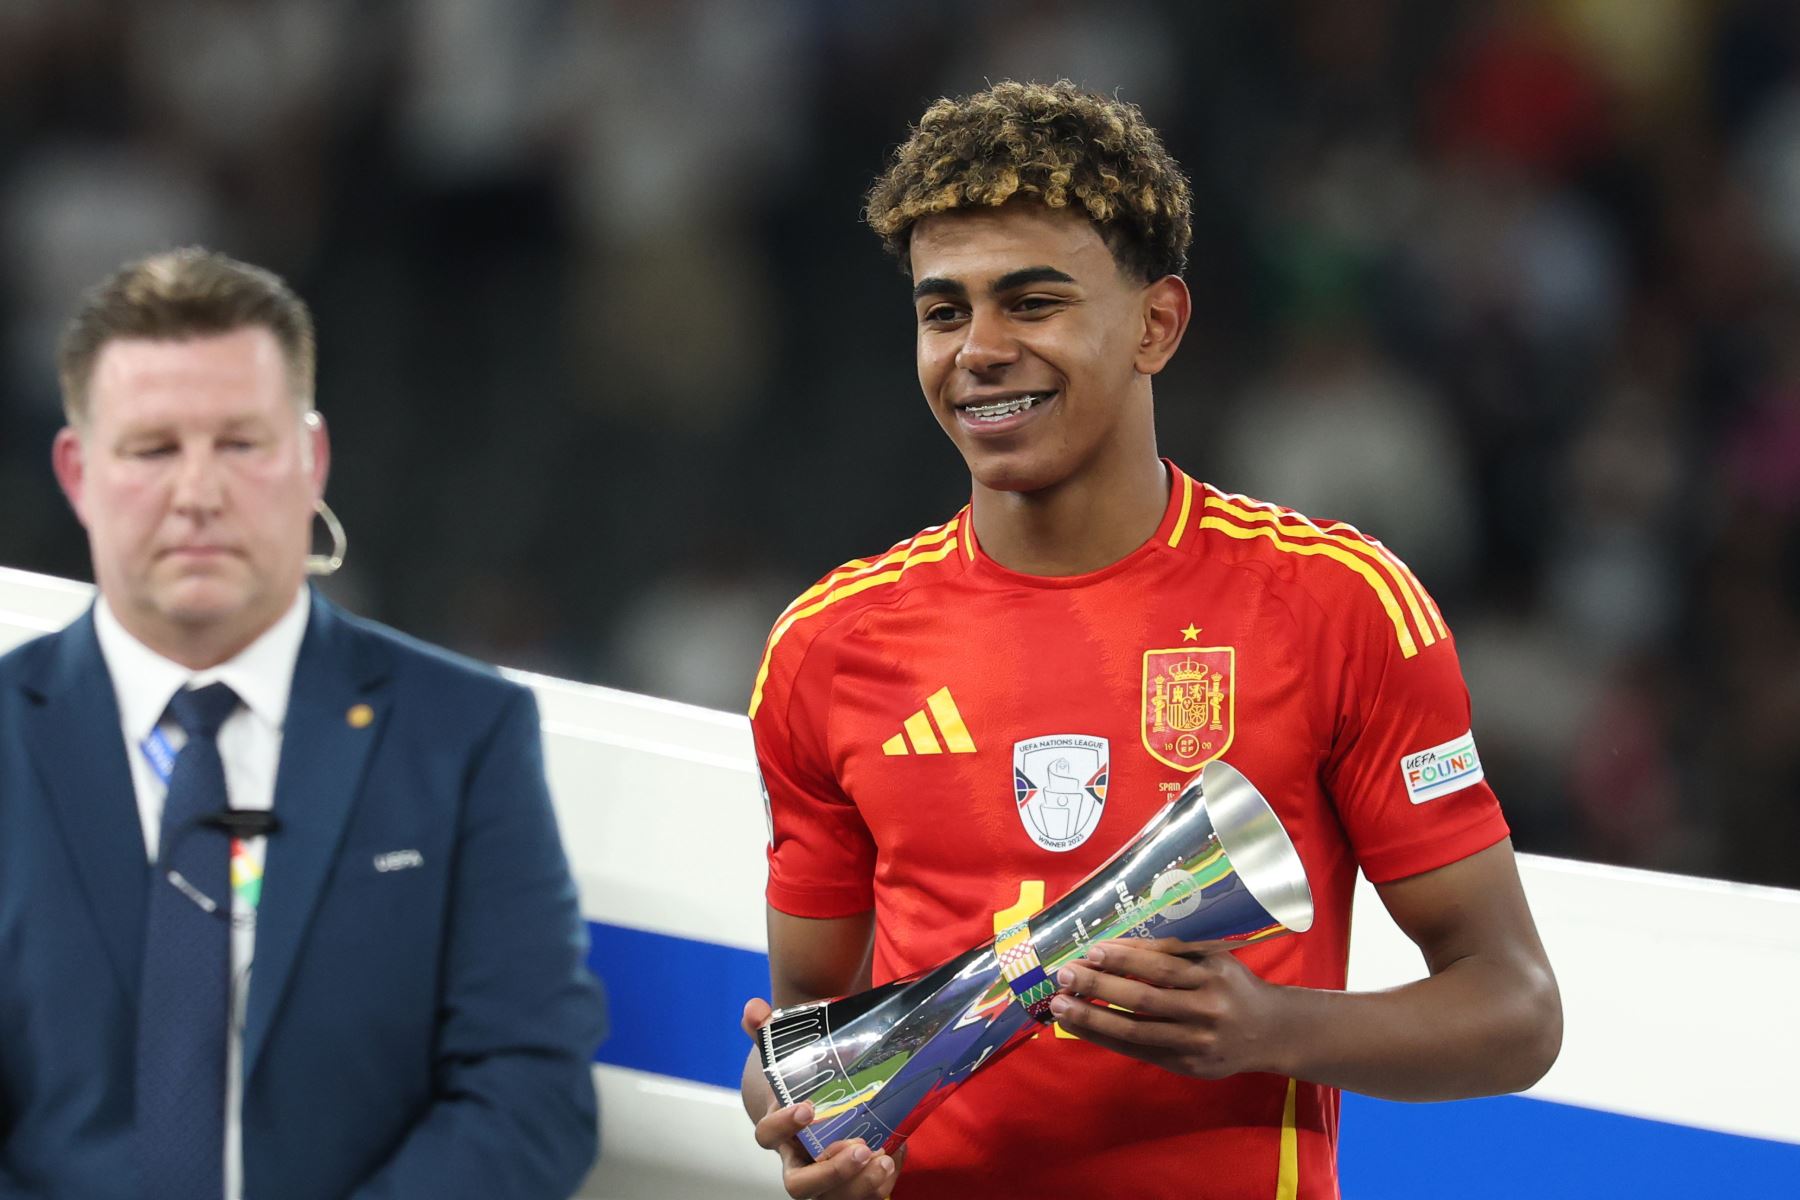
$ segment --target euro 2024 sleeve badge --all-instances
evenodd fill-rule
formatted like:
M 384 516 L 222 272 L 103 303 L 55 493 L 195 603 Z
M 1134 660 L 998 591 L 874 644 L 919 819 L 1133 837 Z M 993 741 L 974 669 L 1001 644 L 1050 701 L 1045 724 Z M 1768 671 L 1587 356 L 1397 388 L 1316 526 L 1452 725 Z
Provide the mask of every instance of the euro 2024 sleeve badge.
M 1149 650 L 1144 653 L 1140 727 L 1144 747 L 1156 760 L 1183 772 L 1192 772 L 1222 755 L 1232 742 L 1234 733 L 1234 709 L 1235 647 L 1188 647 Z

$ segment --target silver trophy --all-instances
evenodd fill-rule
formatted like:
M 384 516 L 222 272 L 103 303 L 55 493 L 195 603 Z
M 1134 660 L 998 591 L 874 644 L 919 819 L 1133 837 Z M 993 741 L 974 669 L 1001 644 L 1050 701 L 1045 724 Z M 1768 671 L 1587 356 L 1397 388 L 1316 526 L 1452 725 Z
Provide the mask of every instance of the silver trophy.
M 857 1137 L 890 1153 L 957 1086 L 1049 1022 L 1055 972 L 1099 941 L 1127 936 L 1245 944 L 1311 927 L 1312 898 L 1301 862 L 1279 820 L 1258 790 L 1235 768 L 1216 760 L 1125 847 L 1058 901 L 986 943 L 929 970 L 848 997 L 778 1009 L 758 1034 L 762 1070 L 782 1105 L 811 1101 L 815 1120 L 798 1137 L 815 1160 L 834 1141 Z

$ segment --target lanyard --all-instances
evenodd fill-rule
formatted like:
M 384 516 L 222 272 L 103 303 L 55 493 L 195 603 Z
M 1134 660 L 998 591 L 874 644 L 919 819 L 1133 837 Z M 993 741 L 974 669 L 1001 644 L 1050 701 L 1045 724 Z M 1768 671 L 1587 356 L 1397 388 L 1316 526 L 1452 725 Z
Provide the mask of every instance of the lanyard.
M 234 895 L 243 909 L 253 913 L 259 904 L 263 873 L 262 857 L 252 851 L 252 842 L 261 839 L 245 839 L 233 837 L 231 841 L 230 877 Z M 177 753 L 162 728 L 158 725 L 139 745 L 139 751 L 166 790 L 174 769 Z

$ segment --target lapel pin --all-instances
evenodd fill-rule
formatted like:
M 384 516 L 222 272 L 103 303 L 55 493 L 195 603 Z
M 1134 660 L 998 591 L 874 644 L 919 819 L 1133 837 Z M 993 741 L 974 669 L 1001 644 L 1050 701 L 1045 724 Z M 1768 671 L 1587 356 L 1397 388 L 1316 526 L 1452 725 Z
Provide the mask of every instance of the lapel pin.
M 348 709 L 346 716 L 346 721 L 349 726 L 356 729 L 361 729 L 370 725 L 374 718 L 374 712 L 368 704 L 357 704 Z

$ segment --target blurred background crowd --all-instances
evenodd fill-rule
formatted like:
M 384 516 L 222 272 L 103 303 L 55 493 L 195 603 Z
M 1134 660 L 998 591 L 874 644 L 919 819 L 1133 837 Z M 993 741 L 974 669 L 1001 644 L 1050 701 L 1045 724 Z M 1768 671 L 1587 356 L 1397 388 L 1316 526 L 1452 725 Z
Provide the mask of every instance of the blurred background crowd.
M 283 272 L 315 308 L 321 331 L 320 403 L 336 442 L 330 498 L 351 531 L 350 565 L 328 588 L 370 615 L 494 661 L 741 711 L 768 625 L 794 593 L 841 560 L 896 542 L 961 506 L 967 477 L 917 395 L 906 284 L 857 218 L 866 184 L 928 100 L 1000 79 L 1068 77 L 1139 103 L 1193 178 L 1195 324 L 1157 394 L 1164 451 L 1206 480 L 1370 530 L 1410 561 L 1458 634 L 1485 761 L 1524 850 L 1800 886 L 1800 5 L 1788 0 L 960 0 L 158 0 L 0 0 L 0 564 L 86 578 L 86 548 L 47 468 L 58 411 L 53 343 L 81 288 L 146 250 L 200 241 Z

